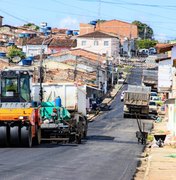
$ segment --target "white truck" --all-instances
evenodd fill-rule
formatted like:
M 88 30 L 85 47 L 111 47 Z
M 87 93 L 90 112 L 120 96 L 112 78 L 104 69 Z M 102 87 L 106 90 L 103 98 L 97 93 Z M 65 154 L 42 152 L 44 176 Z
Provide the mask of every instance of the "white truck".
M 61 98 L 62 102 L 62 106 L 66 108 L 69 111 L 75 111 L 79 113 L 82 113 L 85 117 L 86 115 L 87 103 L 86 90 L 86 86 L 80 86 L 76 85 L 73 83 L 54 83 L 56 84 L 50 83 L 44 83 L 42 84 L 43 90 L 43 101 L 54 101 L 58 96 Z M 39 102 L 40 102 L 39 92 L 40 90 L 40 84 L 38 83 L 33 83 L 32 88 L 32 96 L 34 101 Z
M 128 85 L 128 88 L 126 92 L 125 90 L 124 97 L 124 117 L 127 117 L 129 115 L 133 115 L 137 114 L 144 115 L 148 115 L 149 113 L 149 103 L 150 99 L 151 87 L 142 86 L 132 85 Z

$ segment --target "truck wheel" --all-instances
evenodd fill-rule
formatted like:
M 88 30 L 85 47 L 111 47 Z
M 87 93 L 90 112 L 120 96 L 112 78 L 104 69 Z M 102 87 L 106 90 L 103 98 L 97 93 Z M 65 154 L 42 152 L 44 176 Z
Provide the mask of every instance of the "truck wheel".
M 18 146 L 20 143 L 20 137 L 19 126 L 13 126 L 15 127 L 10 127 L 10 145 L 14 146 Z
M 41 143 L 41 128 L 36 125 L 35 130 L 36 132 L 35 133 L 34 144 L 36 145 L 40 145 Z
M 0 146 L 7 146 L 8 142 L 7 133 L 7 126 L 0 126 Z
M 32 147 L 32 133 L 31 126 L 23 126 L 21 129 L 21 142 L 22 146 L 28 147 Z

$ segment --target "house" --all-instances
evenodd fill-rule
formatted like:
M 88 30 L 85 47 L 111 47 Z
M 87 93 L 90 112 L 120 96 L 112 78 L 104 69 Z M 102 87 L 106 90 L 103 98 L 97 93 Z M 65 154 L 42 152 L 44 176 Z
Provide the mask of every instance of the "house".
M 80 34 L 77 38 L 77 48 L 85 49 L 86 50 L 99 54 L 105 54 L 110 57 L 117 56 L 120 52 L 120 44 L 118 36 L 113 34 L 107 33 L 100 31 L 95 31 L 87 34 L 81 35 Z
M 91 22 L 88 24 L 86 24 L 80 23 L 80 35 L 82 35 L 96 31 L 102 31 L 108 33 L 112 33 L 118 36 L 120 40 L 121 46 L 121 54 L 130 56 L 135 55 L 136 48 L 136 44 L 135 41 L 138 37 L 138 30 L 137 26 L 131 23 L 126 22 L 118 20 L 110 20 L 108 21 L 96 22 L 92 24 Z
M 170 51 L 171 51 L 171 58 L 169 63 L 169 57 L 168 59 L 164 64 L 168 66 L 171 66 L 171 89 L 169 95 L 168 100 L 166 100 L 165 104 L 167 105 L 168 113 L 168 129 L 171 133 L 171 135 L 176 136 L 176 120 L 175 122 L 176 114 L 175 108 L 176 104 L 176 44 L 164 44 L 160 45 L 157 45 L 157 52 L 160 53 L 166 53 Z M 169 69 L 168 72 L 170 72 Z
M 26 55 L 27 56 L 35 56 L 40 55 L 43 50 L 44 55 L 45 54 L 47 54 L 48 50 L 48 46 L 52 39 L 49 37 L 38 37 L 40 36 L 33 38 L 28 41 L 27 41 L 26 45 L 23 45 L 22 49 L 24 53 L 25 51 Z
M 41 54 L 41 50 L 43 49 L 43 53 L 46 54 L 51 54 L 67 50 L 71 49 L 71 48 L 76 46 L 76 40 L 74 39 L 69 39 L 50 36 L 47 37 L 43 36 L 38 36 L 28 40 L 26 43 L 26 45 L 23 45 L 23 52 L 25 52 L 27 56 L 36 56 Z
M 118 35 L 118 37 L 123 38 L 134 38 L 134 39 L 138 38 L 138 30 L 136 25 L 126 22 L 125 22 L 118 20 L 109 20 L 111 21 L 107 21 L 99 22 L 94 25 L 90 24 L 86 24 L 80 23 L 80 35 L 82 35 L 90 33 L 96 31 L 102 31 L 108 33 L 112 33 Z
M 169 96 L 169 93 L 171 93 L 172 83 L 172 68 L 171 57 L 168 57 L 164 58 L 160 58 L 156 59 L 156 61 L 158 64 L 158 92 L 160 93 L 164 93 L 168 99 Z
M 92 83 L 96 84 L 99 89 L 103 89 L 104 87 L 104 93 L 106 93 L 108 89 L 112 86 L 112 82 L 114 84 L 117 80 L 117 73 L 114 69 L 113 65 L 109 61 L 108 65 L 107 62 L 106 57 L 94 52 L 89 51 L 84 49 L 79 49 L 81 48 L 77 49 L 72 49 L 68 51 L 63 52 L 54 54 L 50 56 L 50 59 L 72 65 L 72 66 L 80 68 L 85 70 L 88 72 L 96 72 L 96 77 Z M 85 82 L 88 83 L 88 82 L 89 81 Z M 112 79 L 113 77 L 113 81 Z
M 76 47 L 77 42 L 76 39 L 66 38 L 67 37 L 61 38 L 59 37 L 56 37 L 52 38 L 52 39 L 48 46 L 48 53 L 51 54 L 60 52 L 69 50 L 70 49 Z

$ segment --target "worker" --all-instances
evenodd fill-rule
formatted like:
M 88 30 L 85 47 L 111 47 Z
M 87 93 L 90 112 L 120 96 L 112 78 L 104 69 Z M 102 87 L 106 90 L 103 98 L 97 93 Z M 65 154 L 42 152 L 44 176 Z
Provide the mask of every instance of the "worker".
M 9 80 L 9 81 L 6 87 L 6 91 L 14 91 L 12 92 L 17 93 L 17 84 L 13 82 L 11 81 L 13 80 Z

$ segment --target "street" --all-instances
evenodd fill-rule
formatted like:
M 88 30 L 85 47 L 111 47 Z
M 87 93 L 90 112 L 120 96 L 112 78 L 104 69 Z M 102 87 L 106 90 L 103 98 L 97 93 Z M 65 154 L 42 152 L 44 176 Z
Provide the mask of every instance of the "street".
M 123 104 L 120 100 L 120 91 L 115 98 L 111 105 L 111 110 L 102 114 L 96 118 L 93 122 L 89 123 L 88 136 L 86 140 L 83 140 L 82 144 L 78 145 L 72 144 L 41 144 L 40 146 L 36 146 L 32 148 L 0 148 L 0 179 L 3 180 L 56 180 L 56 179 L 61 180 L 129 180 L 133 178 L 139 159 L 145 145 L 138 144 L 135 133 L 138 129 L 136 119 L 123 118 Z M 128 84 L 140 84 L 141 82 L 142 69 L 133 69 L 128 79 Z M 143 120 L 145 123 L 145 127 L 148 132 L 151 128 L 151 120 Z M 122 90 L 128 88 L 125 84 Z

